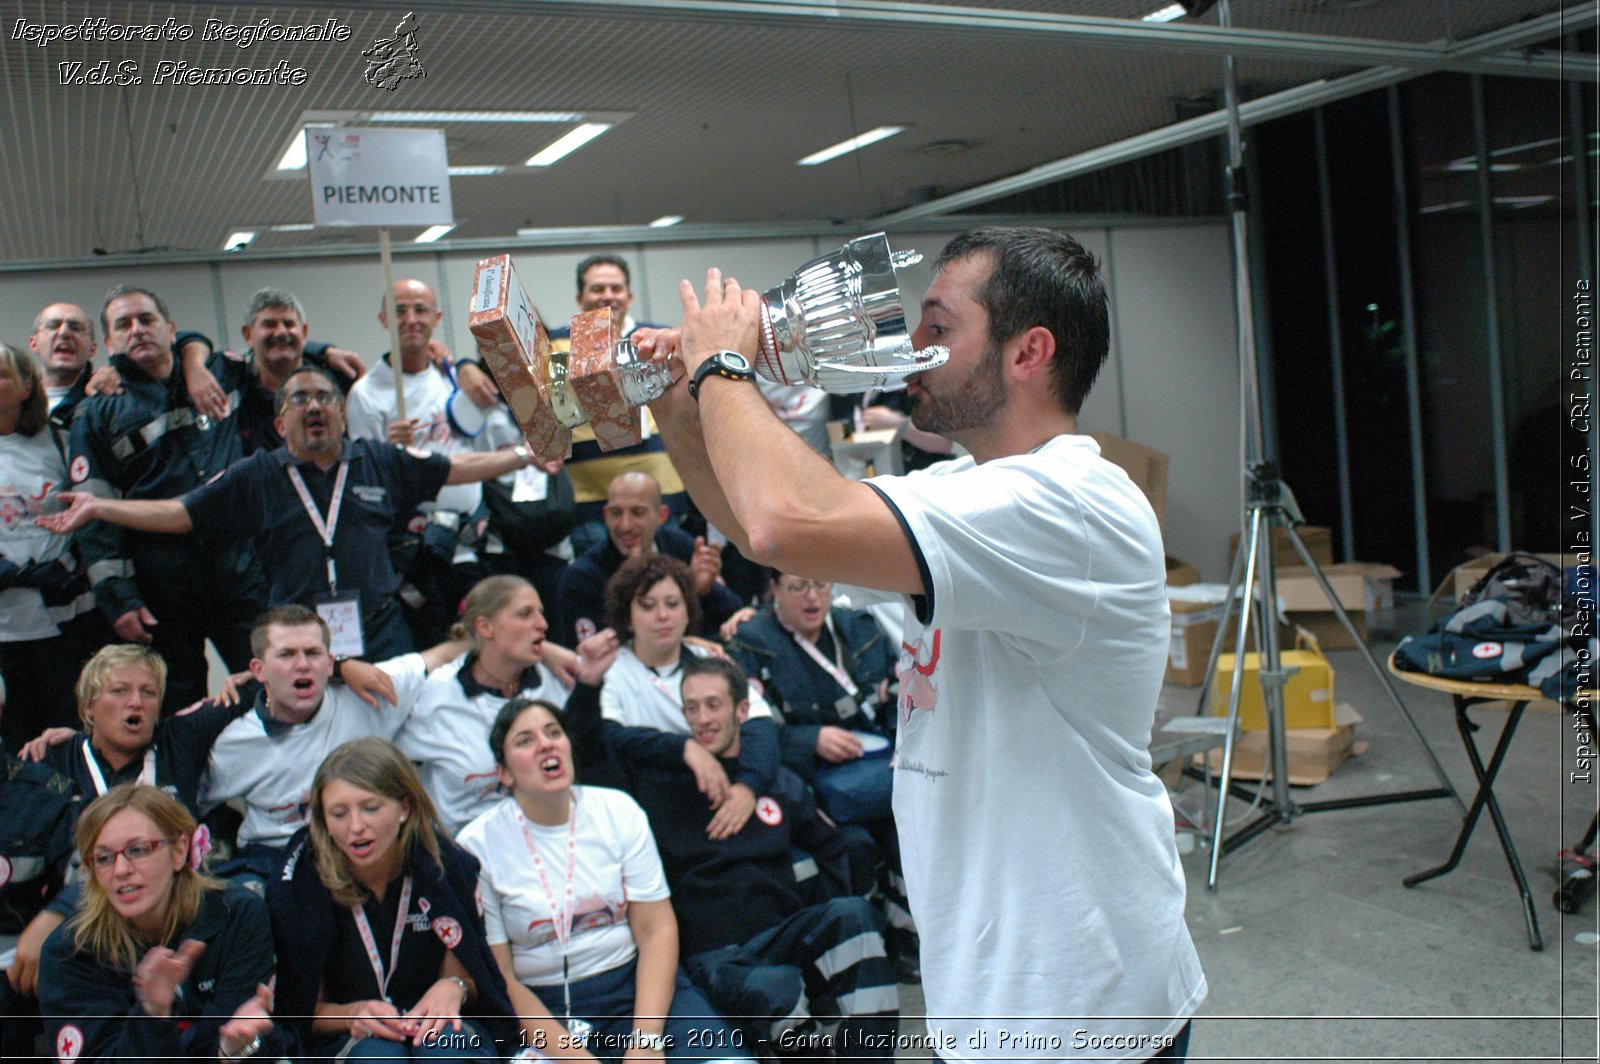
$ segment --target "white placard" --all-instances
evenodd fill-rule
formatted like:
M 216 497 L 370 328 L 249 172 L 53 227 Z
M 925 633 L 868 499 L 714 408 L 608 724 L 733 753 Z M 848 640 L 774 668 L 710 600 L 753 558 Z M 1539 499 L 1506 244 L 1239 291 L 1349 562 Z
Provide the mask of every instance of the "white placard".
M 308 169 L 315 223 L 320 226 L 408 227 L 453 224 L 446 142 L 443 131 L 414 129 L 334 128 L 306 128 Z

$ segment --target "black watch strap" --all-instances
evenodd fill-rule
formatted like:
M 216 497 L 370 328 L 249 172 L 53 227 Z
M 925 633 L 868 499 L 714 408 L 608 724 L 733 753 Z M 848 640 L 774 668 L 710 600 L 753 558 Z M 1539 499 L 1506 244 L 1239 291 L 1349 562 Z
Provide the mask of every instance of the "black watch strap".
M 688 388 L 691 398 L 697 401 L 702 383 L 709 376 L 714 375 L 731 380 L 754 380 L 754 372 L 748 359 L 740 353 L 729 350 L 723 350 L 715 353 L 704 361 L 696 370 L 691 379 Z

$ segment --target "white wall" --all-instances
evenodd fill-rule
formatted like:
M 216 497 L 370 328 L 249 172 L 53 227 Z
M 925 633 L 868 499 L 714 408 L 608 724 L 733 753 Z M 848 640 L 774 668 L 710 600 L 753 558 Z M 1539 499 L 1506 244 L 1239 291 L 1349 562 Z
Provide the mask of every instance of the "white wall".
M 1074 234 L 1105 263 L 1113 300 L 1111 356 L 1081 415 L 1082 430 L 1114 432 L 1171 455 L 1165 529 L 1169 553 L 1197 564 L 1207 580 L 1226 580 L 1226 537 L 1237 528 L 1240 497 L 1237 445 L 1236 339 L 1227 229 L 1221 224 L 1076 228 Z M 180 328 L 194 328 L 237 348 L 244 305 L 255 290 L 266 285 L 290 288 L 305 303 L 313 337 L 356 349 L 371 360 L 389 347 L 376 316 L 382 293 L 382 269 L 375 258 L 224 259 L 220 262 L 180 266 L 106 267 L 6 275 L 0 309 L 0 341 L 25 344 L 34 314 L 51 301 L 78 302 L 96 316 L 105 290 L 124 281 L 143 283 L 164 296 Z M 682 317 L 677 285 L 683 277 L 701 285 L 707 265 L 719 266 L 748 286 L 768 288 L 805 261 L 835 245 L 816 237 L 704 243 L 660 244 L 615 248 L 631 263 L 636 319 L 675 323 Z M 457 352 L 472 349 L 466 314 L 478 255 L 459 252 L 397 255 L 395 276 L 420 278 L 436 288 L 446 312 L 441 337 Z M 521 280 L 548 326 L 561 325 L 575 310 L 575 264 L 597 249 L 522 249 L 513 255 Z M 892 246 L 922 250 L 925 260 L 902 275 L 912 325 L 931 263 L 952 232 L 897 235 Z

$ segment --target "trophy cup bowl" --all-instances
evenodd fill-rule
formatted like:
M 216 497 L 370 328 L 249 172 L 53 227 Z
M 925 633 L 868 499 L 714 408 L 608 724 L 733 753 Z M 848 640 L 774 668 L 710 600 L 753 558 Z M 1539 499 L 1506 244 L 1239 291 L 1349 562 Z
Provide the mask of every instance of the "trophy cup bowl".
M 613 450 L 642 441 L 642 405 L 662 395 L 683 375 L 684 367 L 675 356 L 658 362 L 639 358 L 631 342 L 618 336 L 609 310 L 599 309 L 572 317 L 570 352 L 555 352 L 537 312 L 518 281 L 508 254 L 479 261 L 469 324 L 485 361 L 534 453 L 547 460 L 570 455 L 571 430 L 588 421 L 602 450 Z M 895 271 L 920 261 L 919 251 L 892 251 L 883 232 L 861 237 L 809 262 L 762 296 L 762 322 L 754 369 L 763 378 L 778 383 L 811 385 L 837 395 L 903 388 L 908 377 L 943 365 L 950 355 L 945 347 L 913 349 Z
M 761 377 L 783 384 L 809 384 L 838 395 L 903 388 L 907 377 L 945 364 L 949 351 L 942 347 L 913 349 L 895 271 L 921 261 L 920 251 L 893 252 L 882 232 L 858 238 L 809 262 L 763 294 L 763 326 L 754 368 Z

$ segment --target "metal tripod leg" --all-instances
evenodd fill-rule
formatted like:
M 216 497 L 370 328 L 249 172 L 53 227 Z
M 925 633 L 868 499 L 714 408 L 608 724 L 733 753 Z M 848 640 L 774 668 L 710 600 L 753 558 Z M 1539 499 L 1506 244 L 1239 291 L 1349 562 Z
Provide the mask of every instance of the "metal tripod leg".
M 1267 524 L 1264 506 L 1252 506 L 1245 536 L 1241 538 L 1239 558 L 1244 559 L 1244 581 L 1235 642 L 1235 650 L 1222 764 L 1218 778 L 1217 810 L 1213 822 L 1212 841 L 1207 880 L 1207 888 L 1215 891 L 1225 831 L 1227 798 L 1231 787 L 1233 758 L 1238 734 L 1238 715 L 1243 683 L 1244 653 L 1250 626 L 1252 596 L 1256 581 L 1256 571 L 1263 530 Z M 1221 638 L 1220 630 L 1210 663 L 1213 673 L 1217 664 L 1216 650 Z M 1224 618 L 1232 608 L 1232 591 L 1225 607 Z
M 1448 797 L 1453 800 L 1461 814 L 1465 816 L 1466 808 L 1435 755 L 1415 719 L 1400 697 L 1391 678 L 1372 653 L 1363 636 L 1358 632 L 1319 564 L 1314 560 L 1294 525 L 1285 523 L 1286 534 L 1304 564 L 1314 576 L 1333 612 L 1407 724 L 1421 747 L 1440 785 L 1438 788 L 1394 793 L 1363 798 L 1312 803 L 1306 806 L 1307 810 L 1331 809 Z

